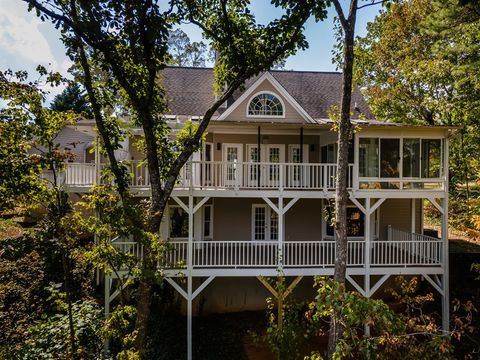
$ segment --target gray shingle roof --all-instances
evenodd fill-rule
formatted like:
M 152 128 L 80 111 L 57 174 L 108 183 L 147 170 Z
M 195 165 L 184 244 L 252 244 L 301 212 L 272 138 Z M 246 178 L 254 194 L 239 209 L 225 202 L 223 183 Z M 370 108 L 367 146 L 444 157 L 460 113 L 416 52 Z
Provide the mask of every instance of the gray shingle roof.
M 299 104 L 313 119 L 328 119 L 328 111 L 332 106 L 340 104 L 341 96 L 342 77 L 341 73 L 329 72 L 283 71 L 269 71 L 272 75 Z M 169 67 L 162 71 L 165 77 L 164 84 L 167 96 L 169 100 L 170 114 L 175 115 L 202 116 L 214 101 L 213 90 L 213 73 L 212 68 Z M 373 118 L 360 91 L 356 89 L 352 96 L 352 105 L 353 119 L 361 113 L 369 119 Z M 229 106 L 240 96 L 243 91 L 237 91 L 228 102 Z M 252 85 L 258 77 L 247 80 L 245 89 Z M 360 112 L 354 110 L 356 104 Z

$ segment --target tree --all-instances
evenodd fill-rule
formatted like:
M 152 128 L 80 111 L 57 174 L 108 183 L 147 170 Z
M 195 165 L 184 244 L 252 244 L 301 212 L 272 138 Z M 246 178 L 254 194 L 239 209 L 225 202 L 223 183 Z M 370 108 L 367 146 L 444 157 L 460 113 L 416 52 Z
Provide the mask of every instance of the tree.
M 347 17 L 346 17 L 338 0 L 332 0 L 341 26 L 343 36 L 342 45 L 343 52 L 342 71 L 343 75 L 342 86 L 342 98 L 337 127 L 338 135 L 337 169 L 336 178 L 335 211 L 336 252 L 335 259 L 334 281 L 338 283 L 340 293 L 345 291 L 347 259 L 348 252 L 347 235 L 347 204 L 349 197 L 347 188 L 348 154 L 348 146 L 351 135 L 351 125 L 350 118 L 351 98 L 353 82 L 353 70 L 354 54 L 353 50 L 354 42 L 354 35 L 357 7 L 358 0 L 351 0 Z M 328 349 L 329 357 L 333 356 L 337 343 L 341 336 L 342 328 L 334 314 L 331 318 Z
M 337 48 L 342 49 L 342 54 L 336 57 L 341 62 L 343 78 L 342 83 L 342 97 L 339 116 L 337 120 L 338 142 L 337 161 L 335 207 L 336 256 L 335 261 L 334 279 L 339 285 L 340 294 L 345 291 L 348 248 L 347 237 L 347 204 L 349 197 L 347 188 L 348 154 L 348 149 L 349 141 L 351 137 L 352 127 L 350 120 L 351 98 L 353 86 L 353 71 L 355 55 L 354 52 L 354 43 L 356 16 L 359 9 L 372 5 L 387 2 L 382 0 L 377 2 L 372 1 L 359 7 L 358 0 L 351 0 L 348 9 L 348 13 L 344 12 L 339 0 L 332 0 L 337 15 L 337 19 L 339 23 L 338 44 Z M 335 314 L 331 318 L 328 351 L 330 358 L 334 354 L 336 346 L 341 335 L 342 327 L 337 321 Z
M 170 3 L 170 7 L 162 10 L 157 3 L 148 0 L 131 2 L 116 0 L 81 1 L 45 0 L 24 0 L 44 19 L 49 19 L 57 26 L 62 28 L 63 40 L 71 57 L 77 64 L 82 73 L 79 79 L 87 91 L 104 151 L 108 158 L 125 213 L 134 230 L 134 238 L 143 245 L 144 257 L 137 295 L 136 348 L 143 355 L 156 263 L 156 251 L 159 241 L 159 227 L 169 198 L 181 169 L 192 154 L 199 147 L 205 131 L 213 114 L 245 81 L 307 45 L 302 32 L 306 20 L 313 14 L 317 20 L 326 17 L 325 2 L 309 0 L 299 4 L 295 1 L 285 0 L 275 0 L 274 5 L 284 8 L 284 15 L 266 25 L 257 25 L 246 0 L 215 0 L 199 2 L 189 0 Z M 198 126 L 174 143 L 168 139 L 169 129 L 164 114 L 167 108 L 161 85 L 161 71 L 168 63 L 168 39 L 172 26 L 183 18 L 200 27 L 204 36 L 220 52 L 214 69 L 217 99 L 204 115 Z M 120 130 L 119 121 L 103 110 L 111 105 L 110 99 L 116 94 L 120 100 L 118 106 L 130 115 L 132 124 L 142 127 L 144 134 L 143 146 L 147 163 L 151 187 L 150 207 L 143 223 L 129 211 L 128 183 L 126 171 L 115 157 L 114 151 L 119 145 L 119 141 L 125 134 Z M 102 82 L 95 76 L 95 67 L 109 74 Z
M 72 208 L 67 195 L 62 188 L 59 174 L 70 155 L 67 151 L 60 150 L 55 140 L 59 132 L 67 124 L 72 123 L 78 116 L 71 112 L 58 112 L 44 107 L 46 93 L 40 88 L 46 84 L 56 86 L 65 81 L 58 73 L 48 72 L 44 67 L 38 66 L 37 70 L 40 76 L 37 81 L 27 82 L 28 76 L 27 72 L 16 72 L 6 71 L 0 74 L 0 98 L 6 101 L 6 106 L 0 110 L 2 132 L 5 131 L 5 139 L 0 144 L 0 151 L 6 155 L 6 169 L 10 170 L 2 174 L 3 182 L 2 189 L 11 202 L 18 205 L 19 200 L 32 206 L 43 205 L 47 213 L 34 235 L 43 240 L 51 252 L 50 257 L 57 256 L 61 276 L 59 280 L 63 283 L 68 323 L 69 344 L 68 351 L 71 358 L 77 358 L 77 344 L 73 320 L 73 302 L 74 284 L 72 250 L 81 235 L 73 229 L 75 225 L 69 217 Z M 48 171 L 50 176 L 40 177 Z
M 69 84 L 69 86 L 63 90 L 63 92 L 55 96 L 50 106 L 51 109 L 57 111 L 72 111 L 77 114 L 82 114 L 86 117 L 91 117 L 91 111 L 90 106 L 87 100 L 85 92 L 81 89 L 79 84 Z
M 191 42 L 187 34 L 179 28 L 170 33 L 168 41 L 169 51 L 172 57 L 172 64 L 180 66 L 204 67 L 208 61 L 213 59 L 212 52 L 204 42 Z
M 469 199 L 469 181 L 478 179 L 479 166 L 476 155 L 480 150 L 479 134 L 480 98 L 479 70 L 480 16 L 474 2 L 462 5 L 456 0 L 438 1 L 415 0 L 393 4 L 379 15 L 368 27 L 368 34 L 359 40 L 356 50 L 357 54 L 356 79 L 363 88 L 372 111 L 377 118 L 391 121 L 435 125 L 462 125 L 461 136 L 452 140 L 450 173 L 451 191 L 456 192 L 458 183 L 466 185 L 466 194 Z

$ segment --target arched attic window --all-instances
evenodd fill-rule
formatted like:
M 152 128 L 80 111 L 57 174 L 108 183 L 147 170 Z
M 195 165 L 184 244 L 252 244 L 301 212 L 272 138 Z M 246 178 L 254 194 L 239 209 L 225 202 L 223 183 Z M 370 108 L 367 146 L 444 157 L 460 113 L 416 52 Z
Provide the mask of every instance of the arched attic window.
M 252 117 L 284 117 L 284 105 L 282 100 L 274 94 L 269 92 L 263 92 L 257 94 L 252 97 L 249 103 L 247 111 L 247 116 Z

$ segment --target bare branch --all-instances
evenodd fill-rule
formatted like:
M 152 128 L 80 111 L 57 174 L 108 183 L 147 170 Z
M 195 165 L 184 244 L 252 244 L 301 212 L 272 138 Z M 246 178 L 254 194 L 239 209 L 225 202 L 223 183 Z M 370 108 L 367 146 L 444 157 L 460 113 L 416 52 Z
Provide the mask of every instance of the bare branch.
M 371 3 L 362 5 L 361 6 L 357 6 L 357 10 L 371 6 L 373 6 L 385 3 L 391 0 L 379 0 L 381 1 L 376 1 L 375 3 L 375 1 Z

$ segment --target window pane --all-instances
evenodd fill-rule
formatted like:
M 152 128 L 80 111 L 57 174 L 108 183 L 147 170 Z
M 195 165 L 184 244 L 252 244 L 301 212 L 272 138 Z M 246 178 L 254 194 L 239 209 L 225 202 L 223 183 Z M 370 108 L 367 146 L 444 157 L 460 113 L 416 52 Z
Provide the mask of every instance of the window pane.
M 360 237 L 364 236 L 364 215 L 358 208 L 354 207 L 347 207 L 347 237 Z M 326 223 L 326 236 L 334 236 L 334 226 L 332 226 L 334 213 L 333 208 L 329 206 L 330 207 L 326 207 L 327 216 Z
M 422 139 L 422 177 L 427 178 L 435 178 L 439 177 L 442 171 L 441 166 L 441 139 Z
M 420 139 L 404 139 L 403 144 L 403 177 L 420 177 Z
M 326 220 L 326 235 L 329 236 L 334 236 L 333 215 L 334 216 L 333 208 L 329 206 L 325 208 L 325 209 L 327 213 Z
M 360 177 L 378 177 L 378 160 L 379 144 L 378 138 L 361 138 L 359 141 L 359 173 Z
M 399 148 L 400 140 L 398 139 L 381 139 L 381 149 L 380 154 L 381 162 L 381 169 L 380 176 L 383 178 L 395 178 L 399 177 L 399 166 L 400 152 Z
M 357 237 L 364 236 L 364 215 L 359 209 L 355 208 L 347 208 L 347 236 Z
M 270 211 L 270 240 L 278 240 L 278 215 L 274 211 Z
M 211 237 L 211 206 L 205 206 L 204 209 L 204 237 L 209 238 L 207 237 Z
M 254 239 L 257 240 L 265 240 L 266 216 L 266 208 L 264 207 L 255 207 L 254 210 Z
M 351 140 L 350 139 L 348 146 L 348 162 L 349 164 L 353 164 L 354 162 L 354 142 Z
M 179 207 L 172 207 L 170 214 L 170 238 L 184 238 L 188 237 L 188 214 L 184 210 Z
M 283 116 L 283 108 L 281 103 L 279 99 L 275 96 L 267 93 L 263 93 L 256 96 L 252 99 L 249 105 L 248 112 L 249 115 L 264 116 Z

